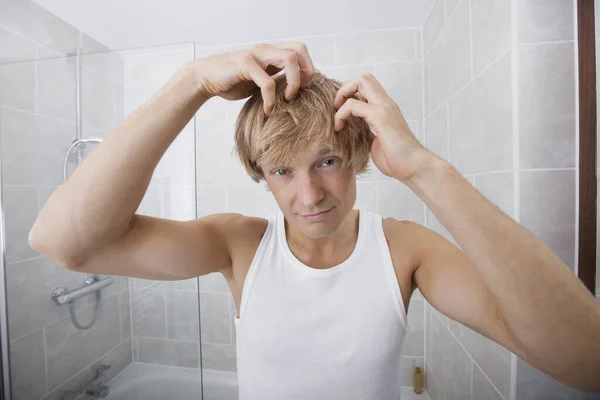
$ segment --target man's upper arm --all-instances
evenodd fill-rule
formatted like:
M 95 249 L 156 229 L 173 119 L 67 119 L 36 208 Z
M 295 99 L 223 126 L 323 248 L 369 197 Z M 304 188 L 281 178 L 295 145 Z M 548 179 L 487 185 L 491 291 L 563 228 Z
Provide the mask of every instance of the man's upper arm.
M 504 317 L 499 309 L 495 298 L 476 267 L 462 251 L 444 237 L 429 229 L 418 224 L 409 222 L 412 237 L 419 261 L 413 276 L 414 281 L 425 299 L 436 309 L 453 320 L 457 321 L 501 345 L 516 354 L 523 355 L 507 328 Z
M 125 276 L 156 280 L 178 280 L 191 278 L 231 268 L 231 247 L 232 237 L 236 235 L 245 217 L 239 214 L 219 213 L 188 221 L 179 221 L 136 214 L 135 221 L 128 232 L 117 240 L 98 250 L 72 269 L 81 272 Z

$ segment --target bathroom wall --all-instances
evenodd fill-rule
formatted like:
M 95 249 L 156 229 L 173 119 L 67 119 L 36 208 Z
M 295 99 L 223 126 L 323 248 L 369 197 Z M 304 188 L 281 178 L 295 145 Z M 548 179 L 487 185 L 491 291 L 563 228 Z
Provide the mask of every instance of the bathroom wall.
M 306 44 L 315 66 L 325 74 L 341 81 L 355 77 L 364 72 L 371 72 L 378 78 L 392 98 L 398 103 L 415 134 L 421 139 L 423 116 L 421 38 L 420 29 L 390 29 L 392 30 L 358 32 L 347 34 L 286 38 L 265 43 L 301 41 Z M 272 194 L 266 190 L 265 183 L 256 184 L 248 177 L 233 153 L 234 145 L 233 131 L 235 120 L 244 101 L 228 102 L 220 98 L 213 98 L 197 113 L 197 172 L 199 216 L 219 212 L 233 212 L 251 216 L 267 217 L 279 209 Z M 234 372 L 235 368 L 235 305 L 226 283 L 219 273 L 200 278 L 201 302 L 203 367 Z M 358 179 L 356 207 L 378 212 L 381 216 L 412 220 L 423 224 L 425 220 L 425 205 L 404 185 L 380 173 L 371 161 L 372 175 Z M 417 290 L 411 299 L 408 315 L 409 326 L 403 349 L 404 373 L 400 378 L 404 386 L 411 386 L 414 367 L 424 367 L 424 300 Z M 210 48 L 197 48 L 196 58 L 250 47 L 253 42 Z
M 577 173 L 576 144 L 575 1 L 436 0 L 423 27 L 425 91 L 425 145 L 452 163 L 476 188 L 501 209 L 544 241 L 573 269 L 576 264 L 576 179 Z M 589 394 L 573 390 L 542 373 L 497 344 L 438 312 L 426 304 L 427 386 L 431 399 L 558 399 L 591 398 Z M 428 224 L 453 240 L 428 211 Z
M 514 184 L 515 174 L 513 169 L 514 139 L 512 80 L 513 74 L 511 44 L 511 3 L 507 1 L 475 0 L 436 0 L 422 28 L 424 69 L 424 145 L 432 151 L 447 160 L 483 194 L 511 217 L 515 217 Z M 511 356 L 508 350 L 439 312 L 426 302 L 426 384 L 431 400 L 476 399 L 511 399 Z M 443 235 L 456 245 L 456 242 L 431 212 L 427 209 L 427 226 Z
M 198 279 L 175 281 L 158 281 L 130 278 L 133 346 L 133 360 L 139 362 L 197 369 L 200 380 L 200 346 L 198 302 Z M 177 137 L 160 161 L 153 175 L 148 189 L 137 213 L 175 220 L 194 220 L 196 216 L 194 119 L 192 120 Z M 169 80 L 181 65 L 194 59 L 194 45 L 188 44 L 163 46 L 119 52 L 125 61 L 125 82 L 124 99 L 126 116 L 130 114 L 146 101 Z
M 67 307 L 58 307 L 50 299 L 51 291 L 60 286 L 72 289 L 82 284 L 87 275 L 70 271 L 41 256 L 28 246 L 28 233 L 42 205 L 63 180 L 62 164 L 67 148 L 75 137 L 75 63 L 63 57 L 80 45 L 84 53 L 108 50 L 104 46 L 29 1 L 0 1 L 0 125 L 2 177 L 2 196 L 6 244 L 5 264 L 9 332 L 11 382 L 13 399 L 59 399 L 63 392 L 93 378 L 93 366 L 110 363 L 109 377 L 116 375 L 131 359 L 131 347 L 129 339 L 129 322 L 128 290 L 125 278 L 116 279 L 116 284 L 103 291 L 102 311 L 93 327 L 86 331 L 77 330 L 71 323 Z M 119 58 L 90 56 L 82 62 L 82 104 L 84 115 L 84 134 L 100 135 L 113 127 L 123 114 L 119 80 L 123 73 L 123 65 Z M 93 315 L 95 304 L 92 298 L 84 298 L 76 302 L 76 312 L 81 323 L 87 324 Z M 75 164 L 69 162 L 70 172 Z

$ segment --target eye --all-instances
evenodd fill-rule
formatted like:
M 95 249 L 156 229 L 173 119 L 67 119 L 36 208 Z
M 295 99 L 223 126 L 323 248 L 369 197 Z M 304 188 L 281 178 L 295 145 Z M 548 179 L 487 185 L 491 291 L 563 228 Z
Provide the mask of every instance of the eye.
M 333 162 L 330 164 L 329 165 L 329 166 L 334 165 L 332 164 L 337 160 L 333 159 L 330 159 L 326 160 L 322 163 L 325 163 L 329 161 Z
M 273 173 L 277 176 L 283 176 L 283 174 L 277 174 L 277 172 L 282 171 L 288 171 L 284 169 L 277 169 L 279 170 L 275 170 Z

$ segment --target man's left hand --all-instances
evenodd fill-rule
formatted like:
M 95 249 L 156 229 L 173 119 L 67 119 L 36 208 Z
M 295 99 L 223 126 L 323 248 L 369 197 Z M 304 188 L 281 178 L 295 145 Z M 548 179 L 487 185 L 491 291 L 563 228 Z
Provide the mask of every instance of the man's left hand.
M 371 134 L 373 141 L 371 147 L 371 157 L 379 170 L 386 175 L 405 182 L 413 178 L 421 169 L 433 153 L 424 148 L 411 131 L 398 106 L 386 92 L 378 80 L 370 72 L 343 83 L 336 95 L 334 102 L 334 107 L 337 111 L 335 117 L 335 123 L 334 128 L 336 132 L 343 128 L 345 119 L 352 115 L 363 118 L 371 128 Z M 351 98 L 357 92 L 360 98 L 364 98 L 367 102 Z

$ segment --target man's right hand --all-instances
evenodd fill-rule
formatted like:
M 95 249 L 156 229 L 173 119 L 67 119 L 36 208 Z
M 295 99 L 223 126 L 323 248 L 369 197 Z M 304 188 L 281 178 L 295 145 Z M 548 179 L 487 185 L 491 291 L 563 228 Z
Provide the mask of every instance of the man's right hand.
M 286 100 L 291 100 L 301 86 L 309 82 L 314 74 L 314 66 L 305 43 L 283 43 L 279 44 L 262 44 L 254 45 L 251 49 L 220 54 L 191 62 L 201 95 L 208 99 L 214 96 L 219 96 L 228 100 L 239 100 L 250 96 L 260 87 L 263 100 L 265 113 L 270 114 L 275 104 L 275 81 L 272 76 L 285 69 L 287 85 L 285 95 Z

